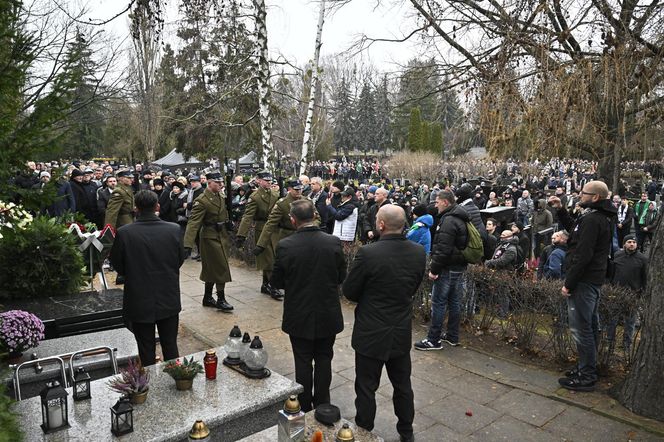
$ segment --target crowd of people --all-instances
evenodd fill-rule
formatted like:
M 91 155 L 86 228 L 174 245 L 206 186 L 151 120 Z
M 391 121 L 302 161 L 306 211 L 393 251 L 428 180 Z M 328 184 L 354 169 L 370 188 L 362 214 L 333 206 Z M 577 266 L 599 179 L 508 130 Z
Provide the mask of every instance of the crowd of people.
M 624 184 L 615 196 L 598 177 L 595 162 L 555 159 L 548 161 L 489 163 L 483 160 L 468 164 L 449 164 L 435 180 L 390 179 L 380 162 L 344 160 L 312 163 L 309 175 L 279 181 L 268 171 L 261 171 L 249 179 L 236 175 L 227 189 L 220 171 L 183 171 L 153 170 L 140 164 L 118 170 L 108 164 L 74 163 L 66 167 L 28 163 L 28 173 L 17 176 L 16 185 L 38 190 L 55 178 L 59 200 L 43 210 L 53 217 L 72 210 L 100 226 L 110 225 L 119 230 L 110 261 L 126 280 L 125 297 L 161 296 L 154 290 L 148 296 L 136 281 L 147 274 L 128 271 L 132 265 L 143 266 L 153 251 L 142 249 L 136 238 L 162 235 L 178 245 L 168 250 L 170 274 L 175 272 L 187 256 L 201 261 L 200 279 L 205 284 L 202 305 L 230 313 L 234 310 L 225 295 L 225 284 L 231 281 L 228 242 L 234 237 L 236 247 L 250 249 L 262 274 L 261 292 L 284 304 L 283 329 L 291 338 L 296 368 L 296 380 L 306 388 L 300 397 L 304 411 L 329 401 L 333 337 L 344 328 L 337 291 L 340 284 L 345 297 L 358 303 L 353 338 L 356 360 L 357 424 L 371 431 L 375 414 L 375 396 L 382 367 L 386 367 L 394 388 L 397 429 L 403 440 L 412 438 L 413 396 L 410 384 L 410 349 L 429 351 L 460 345 L 460 303 L 465 286 L 464 275 L 469 265 L 483 265 L 498 272 L 522 272 L 530 266 L 539 278 L 561 280 L 561 295 L 566 299 L 570 329 L 578 350 L 578 364 L 559 380 L 564 388 L 591 392 L 597 383 L 596 344 L 600 321 L 597 308 L 601 285 L 608 280 L 639 294 L 646 289 L 648 258 L 643 254 L 661 217 L 660 167 L 650 166 L 641 183 Z M 163 328 L 169 355 L 177 354 L 176 338 L 179 291 L 163 290 L 171 299 L 160 313 L 134 314 L 133 321 Z M 434 283 L 431 294 L 432 318 L 427 337 L 412 344 L 411 320 L 413 296 L 425 275 Z M 139 325 L 136 334 L 142 361 L 154 362 L 154 343 Z M 630 347 L 638 318 L 634 315 L 623 319 L 625 350 Z M 358 242 L 362 244 L 348 270 L 345 260 L 349 249 Z M 163 233 L 148 232 L 158 221 L 178 224 L 180 229 L 160 227 Z M 619 318 L 605 318 L 610 335 L 614 337 Z M 178 282 L 162 273 L 158 273 L 160 284 Z M 254 232 L 252 244 L 247 241 L 251 228 Z

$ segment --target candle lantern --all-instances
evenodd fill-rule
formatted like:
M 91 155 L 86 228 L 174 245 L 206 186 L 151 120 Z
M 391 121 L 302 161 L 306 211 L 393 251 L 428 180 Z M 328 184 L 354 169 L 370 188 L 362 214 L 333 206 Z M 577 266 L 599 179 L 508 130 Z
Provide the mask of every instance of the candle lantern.
M 300 442 L 304 441 L 305 435 L 305 413 L 301 409 L 297 396 L 291 395 L 285 402 L 282 410 L 279 410 L 278 419 L 278 442 Z
M 259 336 L 255 336 L 244 356 L 244 362 L 247 368 L 247 373 L 251 376 L 261 376 L 265 373 L 265 368 L 268 358 L 267 352 L 264 348 Z
M 115 436 L 119 436 L 133 432 L 133 408 L 128 397 L 122 396 L 111 409 L 111 431 Z
M 42 419 L 42 423 L 41 427 L 45 433 L 51 433 L 69 427 L 68 418 L 68 402 L 67 398 L 68 394 L 66 390 L 61 386 L 59 381 L 46 382 L 46 387 L 40 392 L 41 401 Z
M 90 386 L 91 378 L 89 374 L 85 370 L 83 367 L 79 367 L 77 370 L 73 380 L 73 399 L 77 401 L 89 399 L 91 398 L 91 391 Z
M 243 360 L 244 362 L 245 355 L 250 346 L 251 342 L 251 338 L 248 332 L 245 332 L 242 339 L 242 346 L 240 354 L 241 360 Z
M 201 420 L 196 420 L 189 433 L 188 438 L 189 441 L 210 441 L 210 431 L 206 424 Z
M 227 354 L 225 361 L 228 365 L 238 365 L 241 363 L 240 354 L 242 347 L 242 334 L 238 326 L 236 324 L 231 331 L 224 346 L 224 349 Z

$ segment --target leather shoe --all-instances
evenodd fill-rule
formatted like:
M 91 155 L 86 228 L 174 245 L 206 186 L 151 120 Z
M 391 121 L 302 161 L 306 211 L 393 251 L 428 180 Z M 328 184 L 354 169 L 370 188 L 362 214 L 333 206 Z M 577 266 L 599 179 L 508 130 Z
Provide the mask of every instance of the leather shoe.
M 593 380 L 585 379 L 578 376 L 571 378 L 560 378 L 558 381 L 561 386 L 569 390 L 585 392 L 590 392 L 595 390 L 595 386 L 596 382 Z
M 268 284 L 262 284 L 260 290 L 261 293 L 265 294 L 270 295 L 272 290 L 271 286 Z
M 217 302 L 212 296 L 206 297 L 204 296 L 203 300 L 202 301 L 202 305 L 205 307 L 217 307 Z
M 226 301 L 225 297 L 219 296 L 216 304 L 216 308 L 221 311 L 225 313 L 232 313 L 234 307 Z
M 284 296 L 278 289 L 274 288 L 271 287 L 271 291 L 270 296 L 274 299 L 278 301 L 282 301 L 284 297 Z

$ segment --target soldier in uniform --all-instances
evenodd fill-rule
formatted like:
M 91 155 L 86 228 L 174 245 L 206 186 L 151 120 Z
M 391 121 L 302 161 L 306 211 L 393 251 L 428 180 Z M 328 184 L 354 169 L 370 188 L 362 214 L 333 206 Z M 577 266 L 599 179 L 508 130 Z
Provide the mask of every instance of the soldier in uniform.
M 290 215 L 290 207 L 292 202 L 302 198 L 302 183 L 298 180 L 291 180 L 286 183 L 288 192 L 286 196 L 278 200 L 271 211 L 257 242 L 254 252 L 258 260 L 264 254 L 269 253 L 269 259 L 272 264 L 274 258 L 274 252 L 279 241 L 284 238 L 289 236 L 295 232 L 295 228 L 291 222 Z M 284 296 L 276 289 L 269 294 L 276 300 L 281 300 Z
M 202 304 L 207 307 L 215 307 L 223 312 L 231 313 L 234 307 L 227 302 L 225 295 L 225 283 L 231 281 L 231 275 L 228 260 L 228 232 L 232 227 L 226 205 L 221 191 L 223 187 L 223 177 L 218 171 L 206 174 L 208 185 L 205 191 L 194 202 L 184 238 L 184 248 L 189 254 L 195 243 L 196 235 L 199 234 L 200 242 L 200 253 L 202 264 L 200 279 L 206 284 Z M 217 301 L 213 298 L 212 293 L 215 283 L 217 290 Z
M 262 232 L 266 222 L 274 206 L 279 198 L 277 191 L 271 189 L 272 176 L 269 171 L 262 171 L 257 174 L 256 181 L 259 187 L 250 196 L 237 232 L 236 240 L 238 248 L 242 247 L 246 239 L 247 234 L 252 223 L 254 223 L 254 241 L 258 240 Z M 260 291 L 265 294 L 272 295 L 280 295 L 278 290 L 272 288 L 269 282 L 272 274 L 274 252 L 272 248 L 272 241 L 265 244 L 267 250 L 256 257 L 256 265 L 258 270 L 262 270 L 262 283 Z
M 108 224 L 117 229 L 124 225 L 133 223 L 134 205 L 134 196 L 132 187 L 133 175 L 131 171 L 125 170 L 117 173 L 118 183 L 109 200 L 106 208 L 104 225 Z

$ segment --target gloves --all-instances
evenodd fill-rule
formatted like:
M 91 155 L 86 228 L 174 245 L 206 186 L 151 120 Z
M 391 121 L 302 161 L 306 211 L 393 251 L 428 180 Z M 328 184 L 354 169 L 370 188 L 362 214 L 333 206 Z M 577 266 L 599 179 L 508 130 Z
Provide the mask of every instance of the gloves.
M 241 236 L 236 236 L 236 240 L 235 244 L 238 249 L 242 248 L 243 245 L 246 239 L 245 237 Z
M 253 249 L 253 254 L 256 256 L 260 255 L 265 249 L 265 248 L 260 246 L 256 246 L 254 250 Z
M 225 226 L 228 232 L 232 231 L 234 229 L 234 225 L 232 221 L 230 220 L 226 221 L 225 222 Z
M 185 255 L 186 257 L 190 257 L 191 255 L 192 248 L 189 247 L 185 247 L 184 249 Z

